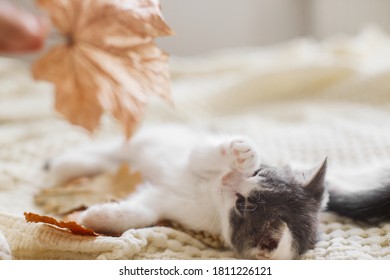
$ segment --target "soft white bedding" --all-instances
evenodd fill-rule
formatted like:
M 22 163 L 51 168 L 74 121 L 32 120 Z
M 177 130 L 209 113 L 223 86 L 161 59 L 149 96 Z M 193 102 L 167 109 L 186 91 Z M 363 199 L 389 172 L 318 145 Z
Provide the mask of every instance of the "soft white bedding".
M 263 149 L 263 160 L 274 163 L 283 163 L 292 160 L 311 164 L 317 162 L 327 154 L 331 170 L 350 170 L 357 167 L 387 161 L 390 156 L 390 37 L 379 30 L 370 29 L 355 37 L 334 37 L 320 43 L 308 40 L 299 40 L 267 48 L 232 50 L 191 58 L 173 58 L 171 64 L 175 110 L 157 100 L 153 101 L 144 124 L 176 121 L 203 124 L 223 131 L 248 134 L 256 139 Z M 95 136 L 91 137 L 82 130 L 71 126 L 56 115 L 52 109 L 52 87 L 33 82 L 25 65 L 9 60 L 1 59 L 0 67 L 0 258 L 29 259 L 142 259 L 236 258 L 230 250 L 211 248 L 185 232 L 165 227 L 155 227 L 128 231 L 118 238 L 110 237 L 89 238 L 72 235 L 41 224 L 27 224 L 22 217 L 24 211 L 41 212 L 33 201 L 33 196 L 39 188 L 45 187 L 45 179 L 41 168 L 45 159 L 74 146 L 92 141 L 102 141 L 118 131 L 117 127 L 107 118 L 102 128 Z M 390 224 L 382 224 L 376 227 L 361 224 L 329 214 L 322 214 L 321 219 L 321 239 L 314 250 L 308 252 L 302 259 L 390 259 Z

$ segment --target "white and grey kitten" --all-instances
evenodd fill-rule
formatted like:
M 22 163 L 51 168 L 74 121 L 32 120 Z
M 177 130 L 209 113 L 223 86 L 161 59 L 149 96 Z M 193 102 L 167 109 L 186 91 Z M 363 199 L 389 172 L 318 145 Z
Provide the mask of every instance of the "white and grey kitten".
M 127 143 L 119 141 L 100 146 L 79 149 L 50 160 L 47 168 L 51 176 L 58 182 L 81 176 L 90 175 L 117 168 L 122 162 L 128 162 L 143 174 L 145 181 L 128 199 L 115 203 L 107 203 L 90 207 L 78 216 L 78 222 L 101 233 L 118 235 L 131 228 L 140 228 L 154 225 L 160 220 L 174 220 L 189 229 L 206 231 L 222 236 L 225 242 L 243 258 L 266 259 L 293 259 L 313 248 L 317 240 L 318 223 L 317 216 L 327 195 L 324 189 L 326 168 L 326 161 L 311 169 L 304 171 L 292 170 L 289 166 L 273 167 L 259 163 L 259 151 L 249 138 L 241 137 L 225 137 L 217 136 L 209 132 L 177 125 L 146 128 L 143 129 Z M 390 191 L 387 187 L 385 195 L 373 195 L 371 201 L 362 199 L 362 195 L 330 195 L 329 210 L 340 212 L 350 207 L 345 215 L 352 214 L 360 207 L 354 202 L 359 199 L 367 202 L 366 209 L 376 210 L 375 204 L 381 196 L 386 204 L 381 219 L 389 217 Z M 366 211 L 367 217 L 357 216 L 368 220 L 372 215 Z

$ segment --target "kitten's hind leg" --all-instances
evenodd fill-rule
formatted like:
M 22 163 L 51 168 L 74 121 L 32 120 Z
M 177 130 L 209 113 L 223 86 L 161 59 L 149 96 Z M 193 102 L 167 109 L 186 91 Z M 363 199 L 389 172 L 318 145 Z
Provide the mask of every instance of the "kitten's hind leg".
M 127 199 L 119 202 L 107 203 L 95 205 L 82 212 L 76 217 L 76 221 L 86 227 L 91 228 L 96 232 L 111 235 L 118 236 L 127 230 L 133 228 L 141 228 L 151 226 L 156 224 L 160 218 L 160 215 L 158 209 L 158 199 L 162 197 L 159 189 L 146 185 L 141 187 L 141 189 Z
M 67 153 L 58 156 L 48 160 L 44 167 L 49 176 L 49 180 L 54 184 L 62 183 L 75 178 L 94 175 L 106 171 L 112 171 L 117 169 L 121 163 L 128 161 L 129 156 L 128 145 L 130 145 L 122 140 L 118 140 L 102 145 L 93 145 L 79 148 Z

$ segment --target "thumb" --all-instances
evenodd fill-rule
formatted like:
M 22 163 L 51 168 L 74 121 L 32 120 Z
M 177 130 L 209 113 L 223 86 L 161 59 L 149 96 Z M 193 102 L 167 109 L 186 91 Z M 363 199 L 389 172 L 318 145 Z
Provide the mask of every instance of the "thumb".
M 48 28 L 48 21 L 43 18 L 36 16 L 25 11 L 21 10 L 14 6 L 4 2 L 0 2 L 0 51 L 13 52 L 21 52 L 38 50 L 43 47 Z

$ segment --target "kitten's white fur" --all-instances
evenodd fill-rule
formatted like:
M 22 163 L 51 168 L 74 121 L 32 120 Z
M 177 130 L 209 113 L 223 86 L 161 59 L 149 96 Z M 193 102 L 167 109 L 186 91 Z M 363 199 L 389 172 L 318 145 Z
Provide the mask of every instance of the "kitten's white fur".
M 118 203 L 108 203 L 94 206 L 83 212 L 78 218 L 79 222 L 100 232 L 105 232 L 113 234 L 122 234 L 126 229 L 144 227 L 152 225 L 161 219 L 168 219 L 176 221 L 190 229 L 207 231 L 213 234 L 221 234 L 226 242 L 230 244 L 230 229 L 228 215 L 230 209 L 235 205 L 235 192 L 247 193 L 252 189 L 257 187 L 256 183 L 246 179 L 245 176 L 253 173 L 258 164 L 257 152 L 250 140 L 242 137 L 215 137 L 193 128 L 178 127 L 174 126 L 155 127 L 144 129 L 131 140 L 131 144 L 126 143 L 121 140 L 101 146 L 83 148 L 56 158 L 51 162 L 51 176 L 58 182 L 85 175 L 90 175 L 117 168 L 124 161 L 129 162 L 134 169 L 138 169 L 145 177 L 145 183 L 138 187 L 137 191 L 126 200 Z M 281 254 L 278 252 L 278 257 L 286 258 L 290 256 L 289 251 Z M 282 246 L 290 247 L 285 241 Z
M 132 139 L 130 144 L 120 140 L 105 145 L 86 147 L 58 157 L 51 161 L 51 176 L 57 182 L 65 181 L 75 177 L 94 174 L 104 171 L 116 169 L 123 162 L 129 162 L 132 168 L 140 170 L 145 179 L 145 183 L 139 186 L 137 191 L 126 200 L 116 203 L 109 203 L 92 206 L 78 216 L 78 222 L 99 232 L 119 235 L 128 229 L 151 226 L 161 219 L 175 220 L 189 229 L 206 231 L 221 235 L 229 246 L 230 238 L 229 212 L 235 204 L 236 192 L 247 194 L 252 190 L 259 187 L 255 178 L 248 178 L 258 166 L 258 153 L 252 142 L 244 137 L 216 137 L 202 130 L 173 125 L 169 126 L 145 128 Z M 290 259 L 293 255 L 291 250 L 292 237 L 286 225 L 278 247 L 266 257 L 276 259 Z M 265 255 L 257 249 L 247 251 L 246 257 L 261 258 Z

